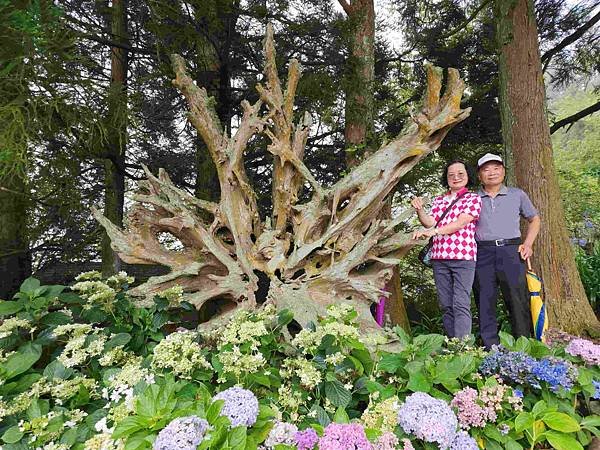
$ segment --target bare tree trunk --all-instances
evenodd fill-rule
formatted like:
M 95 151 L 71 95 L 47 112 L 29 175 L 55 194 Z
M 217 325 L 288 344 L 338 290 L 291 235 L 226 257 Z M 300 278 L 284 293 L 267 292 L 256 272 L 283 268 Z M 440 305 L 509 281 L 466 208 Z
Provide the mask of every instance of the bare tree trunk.
M 499 48 L 500 106 L 505 154 L 514 156 L 514 167 L 517 184 L 527 192 L 538 209 L 542 220 L 541 232 L 535 247 L 534 266 L 543 279 L 545 297 L 549 313 L 550 325 L 572 333 L 597 332 L 599 324 L 587 299 L 576 266 L 572 249 L 569 242 L 556 171 L 554 166 L 550 132 L 546 114 L 545 93 L 539 47 L 537 28 L 532 2 L 528 0 L 496 0 L 495 15 Z
M 231 41 L 239 15 L 237 11 L 239 6 L 239 0 L 220 0 L 215 6 L 217 17 L 206 18 L 217 22 L 217 26 L 208 28 L 210 39 L 202 35 L 198 35 L 199 45 L 199 52 L 197 64 L 198 70 L 196 81 L 199 86 L 203 86 L 214 100 L 216 113 L 225 131 L 229 133 L 231 129 L 231 91 L 230 68 Z M 195 195 L 199 198 L 212 201 L 219 200 L 219 182 L 216 168 L 206 145 L 198 135 L 196 149 L 196 169 L 197 173 Z M 204 14 L 201 10 L 196 14 Z
M 108 133 L 107 140 L 107 157 L 105 161 L 105 202 L 104 215 L 117 224 L 122 225 L 124 205 L 125 181 L 124 175 L 125 169 L 125 157 L 127 141 L 127 125 L 128 121 L 127 100 L 128 51 L 121 47 L 111 47 L 111 80 L 108 95 L 108 111 L 106 121 Z M 118 43 L 127 44 L 127 0 L 113 0 L 111 10 L 113 39 Z M 113 274 L 119 271 L 121 262 L 118 256 L 111 248 L 109 236 L 104 232 L 102 242 L 102 271 L 105 276 Z
M 0 178 L 0 299 L 7 300 L 11 298 L 13 294 L 17 292 L 21 282 L 31 274 L 31 258 L 29 250 L 29 242 L 27 234 L 27 207 L 26 184 L 23 176 L 17 172 Z
M 427 66 L 427 89 L 421 110 L 399 136 L 382 146 L 331 187 L 321 187 L 302 160 L 311 122 L 308 114 L 293 124 L 294 100 L 300 74 L 299 62 L 293 59 L 289 64 L 287 82 L 283 87 L 277 71 L 272 27 L 268 25 L 265 43 L 265 83 L 256 86 L 260 98 L 256 103 L 242 102 L 243 118 L 231 137 L 224 132 L 205 89 L 197 87 L 187 72 L 183 58 L 173 54 L 174 84 L 184 94 L 190 109 L 188 118 L 203 138 L 217 169 L 222 197 L 218 203 L 199 199 L 174 186 L 163 169 L 156 176 L 146 169 L 148 179 L 139 183 L 140 191 L 132 198 L 137 202 L 129 216 L 129 231 L 124 231 L 97 211 L 92 212 L 111 236 L 113 246 L 126 263 L 161 264 L 172 269 L 169 274 L 152 278 L 129 292 L 143 305 L 151 301 L 155 294 L 175 285 L 183 287 L 185 299 L 201 310 L 217 302 L 219 313 L 203 326 L 209 328 L 222 325 L 232 312 L 241 309 L 253 309 L 264 300 L 281 309 L 290 309 L 299 325 L 307 326 L 325 313 L 329 305 L 348 303 L 355 308 L 359 325 L 364 332 L 381 333 L 369 310 L 371 304 L 378 301 L 391 277 L 393 269 L 415 243 L 408 234 L 397 230 L 399 224 L 413 214 L 412 207 L 390 220 L 380 218 L 388 197 L 402 176 L 429 154 L 437 149 L 451 128 L 469 116 L 470 110 L 460 108 L 464 84 L 456 70 L 449 69 L 445 93 L 441 95 L 442 69 Z M 273 220 L 260 220 L 255 193 L 249 184 L 244 162 L 244 153 L 249 141 L 259 133 L 271 141 L 267 148 L 282 170 L 273 172 L 273 183 L 282 195 L 273 197 Z M 159 233 L 170 233 L 184 245 L 178 252 L 164 247 L 159 238 Z M 311 199 L 302 202 L 297 193 L 304 184 L 311 186 Z
M 345 128 L 346 162 L 349 169 L 358 164 L 362 156 L 371 152 L 373 144 L 374 120 L 375 114 L 374 91 L 374 74 L 375 56 L 374 52 L 375 32 L 375 13 L 373 0 L 338 0 L 348 15 L 349 31 L 349 51 L 350 55 L 346 63 L 346 72 L 345 89 L 346 93 L 345 116 Z M 386 305 L 386 313 L 391 319 L 393 323 L 402 326 L 407 332 L 411 329 L 402 296 L 400 276 L 397 266 L 388 287 L 389 296 Z M 391 218 L 391 209 L 392 193 L 381 216 L 384 220 Z

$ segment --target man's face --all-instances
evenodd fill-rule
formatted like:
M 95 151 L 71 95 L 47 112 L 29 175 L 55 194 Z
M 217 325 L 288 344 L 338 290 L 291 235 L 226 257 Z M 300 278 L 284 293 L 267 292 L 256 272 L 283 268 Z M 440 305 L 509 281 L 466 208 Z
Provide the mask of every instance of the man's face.
M 479 178 L 483 186 L 495 186 L 503 183 L 505 176 L 505 169 L 502 163 L 494 161 L 492 161 L 483 165 L 478 171 Z

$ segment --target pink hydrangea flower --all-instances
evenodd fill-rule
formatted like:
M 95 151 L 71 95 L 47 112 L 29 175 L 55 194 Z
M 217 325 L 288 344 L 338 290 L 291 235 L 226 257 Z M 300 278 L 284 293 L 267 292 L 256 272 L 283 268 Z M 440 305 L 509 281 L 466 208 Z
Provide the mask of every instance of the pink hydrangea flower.
M 319 441 L 319 450 L 373 450 L 373 446 L 367 439 L 363 426 L 357 423 L 347 424 L 343 424 L 331 423 L 325 428 L 323 436 Z

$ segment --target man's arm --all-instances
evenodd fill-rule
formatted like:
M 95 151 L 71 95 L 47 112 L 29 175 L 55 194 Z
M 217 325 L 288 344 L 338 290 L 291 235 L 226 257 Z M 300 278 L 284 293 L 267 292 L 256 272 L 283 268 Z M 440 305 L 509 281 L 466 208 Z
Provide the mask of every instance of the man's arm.
M 528 225 L 525 239 L 519 247 L 519 251 L 521 258 L 525 260 L 532 256 L 533 252 L 532 248 L 536 238 L 540 230 L 541 222 L 539 214 L 528 219 Z

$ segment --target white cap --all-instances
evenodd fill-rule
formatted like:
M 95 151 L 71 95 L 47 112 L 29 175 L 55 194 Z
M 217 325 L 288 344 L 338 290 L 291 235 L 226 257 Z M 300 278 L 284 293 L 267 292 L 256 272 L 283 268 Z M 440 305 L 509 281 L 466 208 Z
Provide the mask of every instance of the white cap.
M 478 164 L 477 165 L 478 169 L 480 168 L 485 164 L 492 161 L 501 162 L 499 163 L 504 164 L 502 158 L 498 155 L 490 153 L 487 153 L 482 157 L 478 160 Z

